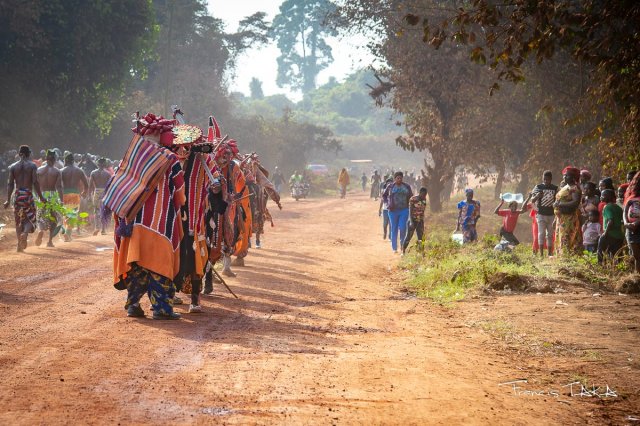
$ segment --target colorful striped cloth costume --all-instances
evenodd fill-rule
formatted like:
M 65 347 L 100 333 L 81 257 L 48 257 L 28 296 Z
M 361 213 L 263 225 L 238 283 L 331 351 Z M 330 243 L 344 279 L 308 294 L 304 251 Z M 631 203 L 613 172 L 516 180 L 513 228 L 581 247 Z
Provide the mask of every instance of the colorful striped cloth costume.
M 161 178 L 131 223 L 114 214 L 116 225 L 114 260 L 114 283 L 118 283 L 125 277 L 134 263 L 143 268 L 172 280 L 179 271 L 180 263 L 179 248 L 183 233 L 179 215 L 180 207 L 185 204 L 184 181 L 183 172 L 178 159 L 174 154 L 167 150 L 170 166 Z M 123 230 L 131 228 L 129 237 L 129 232 Z
M 236 240 L 234 249 L 232 251 L 235 256 L 242 258 L 248 254 L 249 240 L 252 234 L 252 218 L 249 194 L 250 193 L 245 176 L 238 163 L 234 161 L 231 173 L 234 177 L 232 182 L 235 182 L 235 191 L 236 197 L 243 198 L 236 202 L 235 223 L 235 230 Z
M 177 159 L 171 151 L 149 141 L 141 139 L 139 135 L 135 135 L 116 172 L 107 185 L 103 199 L 104 205 L 117 215 L 130 221 L 136 216 L 147 198 Z
M 205 213 L 207 202 L 209 179 L 203 166 L 203 160 L 212 174 L 216 172 L 215 162 L 209 157 L 191 150 L 184 164 L 186 202 L 181 211 L 182 220 L 181 225 L 185 234 L 180 245 L 180 269 L 175 281 L 177 287 L 186 293 L 191 293 L 189 286 L 182 287 L 183 283 L 188 283 L 190 278 L 204 276 L 205 269 L 209 254 L 206 238 Z

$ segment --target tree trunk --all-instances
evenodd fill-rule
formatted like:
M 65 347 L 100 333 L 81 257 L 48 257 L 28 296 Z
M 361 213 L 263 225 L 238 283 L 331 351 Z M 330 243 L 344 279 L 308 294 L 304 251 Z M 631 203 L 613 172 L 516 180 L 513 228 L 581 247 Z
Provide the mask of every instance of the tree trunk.
M 430 210 L 433 213 L 441 212 L 442 210 L 441 194 L 444 186 L 439 178 L 430 179 L 431 184 L 427 187 L 428 189 L 429 204 Z
M 427 170 L 426 175 L 423 171 L 423 185 L 427 186 L 427 191 L 429 199 L 429 208 L 432 213 L 436 213 L 442 211 L 442 201 L 441 197 L 447 172 L 445 165 L 445 160 L 441 157 L 432 155 L 433 166 L 429 165 L 425 159 L 425 166 Z
M 441 198 L 443 202 L 450 201 L 451 197 L 451 193 L 453 192 L 455 180 L 453 174 L 449 179 L 448 178 L 443 186 L 443 190 L 441 194 Z

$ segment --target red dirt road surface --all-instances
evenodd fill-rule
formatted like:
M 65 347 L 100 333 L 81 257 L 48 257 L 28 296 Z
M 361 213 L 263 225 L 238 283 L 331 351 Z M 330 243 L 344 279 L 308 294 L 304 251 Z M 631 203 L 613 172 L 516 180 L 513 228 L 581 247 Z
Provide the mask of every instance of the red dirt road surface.
M 348 194 L 347 199 L 285 200 L 283 212 L 273 211 L 277 227 L 268 229 L 261 249 L 252 249 L 244 268 L 235 268 L 238 276 L 227 281 L 240 299 L 236 300 L 216 283 L 214 297 L 203 297 L 204 314 L 184 314 L 181 321 L 153 321 L 147 298 L 142 299 L 147 319 L 128 319 L 123 308 L 125 294 L 112 289 L 112 252 L 99 250 L 112 244 L 110 236 L 86 236 L 50 249 L 30 246 L 24 254 L 15 253 L 13 230 L 6 228 L 0 261 L 0 424 L 494 424 L 636 424 L 640 418 L 639 299 L 609 294 L 594 298 L 590 290 L 572 289 L 565 294 L 479 297 L 444 308 L 412 297 L 404 290 L 396 256 L 382 239 L 376 203 L 363 195 Z M 600 396 L 572 396 L 568 383 L 579 381 L 599 387 Z M 549 351 L 532 351 L 534 340 L 549 347 Z M 604 396 L 606 384 L 615 395 Z M 175 309 L 185 313 L 186 305 Z

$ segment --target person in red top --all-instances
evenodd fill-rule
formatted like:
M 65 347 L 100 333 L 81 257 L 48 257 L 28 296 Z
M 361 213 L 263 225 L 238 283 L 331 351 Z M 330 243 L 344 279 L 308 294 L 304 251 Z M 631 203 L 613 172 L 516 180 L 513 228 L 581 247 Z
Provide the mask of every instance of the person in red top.
M 520 242 L 514 234 L 519 215 L 526 212 L 528 208 L 527 205 L 531 197 L 531 193 L 523 204 L 521 210 L 517 210 L 518 204 L 515 200 L 509 203 L 509 209 L 499 209 L 505 204 L 503 199 L 493 212 L 503 218 L 503 222 L 499 235 L 513 245 L 518 245 Z

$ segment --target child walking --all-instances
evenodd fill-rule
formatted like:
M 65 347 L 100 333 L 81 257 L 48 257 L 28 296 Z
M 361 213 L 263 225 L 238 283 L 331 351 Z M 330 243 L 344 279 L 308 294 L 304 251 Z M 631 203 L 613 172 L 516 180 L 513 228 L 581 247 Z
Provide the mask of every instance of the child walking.
M 584 223 L 582 227 L 583 237 L 583 244 L 585 250 L 591 253 L 596 253 L 599 239 L 602 234 L 602 227 L 599 222 L 599 215 L 597 210 L 592 210 L 588 212 L 588 220 Z

